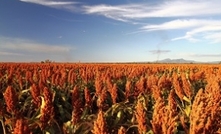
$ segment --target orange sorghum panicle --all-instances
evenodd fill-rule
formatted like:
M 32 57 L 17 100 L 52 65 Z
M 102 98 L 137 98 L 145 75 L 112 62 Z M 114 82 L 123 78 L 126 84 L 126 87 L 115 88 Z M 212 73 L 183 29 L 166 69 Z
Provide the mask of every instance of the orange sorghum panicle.
M 135 92 L 137 92 L 133 95 L 139 95 L 140 93 L 144 93 L 146 90 L 147 80 L 144 76 L 140 76 L 142 77 L 136 82 L 135 87 Z
M 122 125 L 118 130 L 118 134 L 126 134 L 126 130 Z
M 156 100 L 160 98 L 161 100 L 162 97 L 160 89 L 157 87 L 159 86 L 153 85 L 151 89 L 152 93 L 152 95 L 154 98 Z
M 204 133 L 217 133 L 220 131 L 221 125 L 221 107 L 220 109 L 221 101 L 221 92 L 218 78 L 212 75 L 208 80 L 208 84 L 206 85 L 206 89 L 204 90 L 201 88 L 196 95 L 194 100 L 193 102 L 192 109 L 190 115 L 190 132 L 191 134 Z
M 127 80 L 125 88 L 125 96 L 127 100 L 131 94 L 131 92 L 132 84 L 130 80 Z
M 72 81 L 72 76 L 74 73 L 74 69 L 70 69 L 68 73 L 67 80 L 68 83 L 70 84 L 74 84 Z
M 31 88 L 30 92 L 33 99 L 33 102 L 37 109 L 41 104 L 40 93 L 40 90 L 36 84 L 33 84 L 31 87 Z
M 36 84 L 39 80 L 39 75 L 37 70 L 35 68 L 32 78 L 32 79 Z
M 182 115 L 179 117 L 180 121 L 180 122 L 186 134 L 190 133 L 189 132 L 189 129 L 187 125 L 185 120 L 185 116 L 183 115 Z
M 21 74 L 18 79 L 19 83 L 19 86 L 22 91 L 23 88 L 23 82 Z
M 106 121 L 103 114 L 102 110 L 100 110 L 98 114 L 97 118 L 94 122 L 94 124 L 92 132 L 94 134 L 108 134 Z
M 27 120 L 21 119 L 17 119 L 16 122 L 14 130 L 14 133 L 12 134 L 30 134 L 31 133 L 28 127 L 28 125 Z
M 142 134 L 147 132 L 147 127 L 146 114 L 145 110 L 143 106 L 143 103 L 140 101 L 139 100 L 136 106 L 136 110 L 135 114 L 138 124 L 138 128 L 139 134 Z
M 83 106 L 79 90 L 77 87 L 78 86 L 75 86 L 72 93 L 72 108 L 73 106 L 72 115 L 72 123 L 75 124 L 79 121 L 82 113 L 82 110 Z
M 111 90 L 111 92 L 110 92 L 113 103 L 114 105 L 116 103 L 117 99 L 117 89 L 118 91 L 117 87 L 116 83 L 115 83 Z
M 54 113 L 53 98 L 53 94 L 46 86 L 43 90 L 43 94 L 41 108 L 40 113 L 41 115 L 40 120 L 42 124 L 41 127 L 41 129 L 44 129 L 48 124 L 49 126 L 50 120 L 54 118 Z
M 169 95 L 168 98 L 168 104 L 165 108 L 164 120 L 163 125 L 165 127 L 162 127 L 166 129 L 162 130 L 168 134 L 174 133 L 176 132 L 178 119 L 177 105 L 174 96 L 175 98 L 175 91 L 173 90 L 171 90 Z
M 103 109 L 107 108 L 105 104 L 106 96 L 107 98 L 107 93 L 106 89 L 102 89 L 104 90 L 101 90 L 101 92 L 98 96 L 97 102 L 97 106 L 101 109 Z
M 55 85 L 56 78 L 56 74 L 54 74 L 56 73 L 52 74 L 51 79 L 51 84 L 54 85 Z
M 8 112 L 10 113 L 11 112 L 16 113 L 17 111 L 17 109 L 16 109 L 18 97 L 16 91 L 11 87 L 13 86 L 8 86 L 4 94 L 4 98 L 6 103 L 7 108 L 6 106 Z
M 99 96 L 97 95 L 101 94 L 103 87 L 103 82 L 101 78 L 99 77 L 101 76 L 97 76 L 95 80 L 95 85 L 96 95 Z
M 186 96 L 190 98 L 192 95 L 191 83 L 190 82 L 187 78 L 186 74 L 184 73 L 182 73 L 181 76 L 183 90 Z
M 184 93 L 184 92 L 182 88 L 181 87 L 178 75 L 177 73 L 173 73 L 173 84 L 175 92 L 181 101 L 182 99 L 183 101 Z
M 91 97 L 89 89 L 86 87 L 85 86 L 84 92 L 85 102 L 85 106 L 87 106 L 91 107 L 92 103 L 92 97 Z
M 149 77 L 148 75 L 147 82 L 147 89 L 150 90 L 151 90 L 152 86 L 157 85 L 158 81 L 158 77 L 154 75 L 150 75 Z
M 159 79 L 158 83 L 157 84 L 157 85 L 161 90 L 164 86 L 165 88 L 166 82 L 166 74 L 164 73 Z
M 156 100 L 156 103 L 154 105 L 153 118 L 151 122 L 152 126 L 152 129 L 154 133 L 159 134 L 163 134 L 163 129 L 162 127 L 164 120 L 163 116 L 164 118 L 165 106 L 165 101 L 164 103 L 163 99 L 159 98 Z

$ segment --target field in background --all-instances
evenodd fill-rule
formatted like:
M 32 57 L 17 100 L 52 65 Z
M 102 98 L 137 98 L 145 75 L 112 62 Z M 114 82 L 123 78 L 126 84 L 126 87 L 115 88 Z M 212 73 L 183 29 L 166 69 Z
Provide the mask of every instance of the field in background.
M 84 64 L 78 63 L 74 64 L 52 63 L 0 63 L 0 133 L 12 133 L 17 134 L 40 133 L 87 134 L 85 133 L 104 134 L 110 133 L 117 134 L 135 133 L 144 134 L 172 134 L 170 133 L 184 134 L 221 133 L 221 65 L 215 64 L 122 64 Z

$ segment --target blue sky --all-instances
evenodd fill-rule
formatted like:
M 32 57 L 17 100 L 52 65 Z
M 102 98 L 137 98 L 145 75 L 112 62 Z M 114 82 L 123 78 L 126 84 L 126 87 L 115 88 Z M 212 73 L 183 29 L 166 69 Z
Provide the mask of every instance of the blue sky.
M 47 59 L 60 62 L 129 62 L 154 61 L 169 58 L 173 59 L 182 58 L 190 60 L 203 61 L 221 61 L 221 0 L 152 0 L 127 0 L 115 1 L 93 0 L 5 0 L 1 0 L 0 9 L 0 62 L 7 61 L 24 62 L 41 61 Z

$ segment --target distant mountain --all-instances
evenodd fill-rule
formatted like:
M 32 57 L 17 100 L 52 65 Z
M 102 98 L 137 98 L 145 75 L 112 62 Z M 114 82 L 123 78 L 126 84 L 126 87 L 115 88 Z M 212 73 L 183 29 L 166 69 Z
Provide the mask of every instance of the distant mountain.
M 166 58 L 168 59 L 159 60 L 154 62 L 161 63 L 205 63 L 216 64 L 220 63 L 220 61 L 216 61 L 206 62 L 202 62 L 191 60 L 186 60 L 182 58 L 178 59 L 174 59 Z
M 178 59 L 174 59 L 166 58 L 168 59 L 159 60 L 154 62 L 163 63 L 196 63 L 196 61 L 192 60 L 186 60 L 182 58 Z

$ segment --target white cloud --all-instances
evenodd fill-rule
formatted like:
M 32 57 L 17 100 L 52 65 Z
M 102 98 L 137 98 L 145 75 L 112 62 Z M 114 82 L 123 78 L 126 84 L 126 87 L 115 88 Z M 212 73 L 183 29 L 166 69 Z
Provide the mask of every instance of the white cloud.
M 115 5 L 116 6 L 109 5 L 99 4 L 101 5 L 83 6 L 85 13 L 90 14 L 95 14 L 102 15 L 109 18 L 117 20 L 121 20 L 125 21 L 126 20 L 143 19 L 147 18 L 166 17 L 181 17 L 202 16 L 209 16 L 214 15 L 221 14 L 221 9 L 219 5 L 221 4 L 221 1 L 217 0 L 205 1 L 195 1 L 185 0 L 181 1 L 171 0 L 173 1 L 168 1 L 162 2 L 159 4 L 154 5 L 145 3 L 135 4 Z
M 192 19 L 186 20 L 188 19 L 175 19 L 177 20 L 168 21 L 170 22 L 165 22 L 161 24 L 149 25 L 144 26 L 141 28 L 140 29 L 148 31 L 161 30 L 180 29 L 184 29 L 203 26 L 209 25 L 213 25 L 216 26 L 221 24 L 221 20 L 214 20 Z
M 127 22 L 131 22 L 138 21 L 148 22 L 149 18 L 153 19 L 160 18 L 168 18 L 169 21 L 160 23 L 155 21 L 156 24 L 147 24 L 143 26 L 137 31 L 128 34 L 134 34 L 142 32 L 147 32 L 161 30 L 186 30 L 186 34 L 180 37 L 176 37 L 170 40 L 174 41 L 178 40 L 185 39 L 191 42 L 198 42 L 202 40 L 207 40 L 212 43 L 217 43 L 221 42 L 220 36 L 221 32 L 221 20 L 216 20 L 216 15 L 221 15 L 221 9 L 220 7 L 221 1 L 217 0 L 205 1 L 207 0 L 195 0 L 197 1 L 183 0 L 179 1 L 175 0 L 165 1 L 158 4 L 153 4 L 143 3 L 135 4 L 113 5 L 107 5 L 103 4 L 97 5 L 83 6 L 84 10 L 86 14 L 94 14 L 104 16 L 108 18 L 120 21 Z M 196 18 L 197 19 L 186 19 L 189 18 Z M 179 19 L 170 20 L 174 18 L 178 18 Z
M 184 35 L 186 36 L 178 37 L 171 39 L 171 41 L 174 41 L 186 39 L 187 40 L 194 43 L 199 42 L 200 42 L 200 39 L 193 38 L 193 37 L 189 35 Z
M 153 54 L 157 54 L 166 53 L 172 52 L 169 50 L 150 50 L 149 52 Z
M 171 40 L 174 41 L 184 39 L 186 39 L 190 41 L 199 41 L 201 39 L 209 41 L 211 43 L 220 43 L 221 41 L 221 21 L 215 21 L 220 23 L 219 24 L 214 22 L 214 24 L 211 20 L 211 22 L 203 24 L 198 23 L 200 24 L 199 25 L 194 27 L 194 28 L 188 31 L 187 31 L 185 35 L 180 37 L 177 37 Z
M 65 5 L 76 4 L 76 2 L 61 1 L 46 0 L 21 0 L 19 1 L 30 3 L 38 4 L 48 6 L 60 6 Z
M 160 17 L 183 17 L 200 16 L 204 16 L 219 15 L 221 12 L 221 7 L 220 9 L 221 1 L 219 0 L 212 0 L 208 1 L 204 0 L 198 0 L 194 1 L 188 0 L 183 0 L 179 1 L 175 0 L 159 2 L 159 4 L 152 4 L 144 2 L 140 3 L 116 5 L 108 5 L 104 4 L 94 5 L 87 5 L 79 2 L 56 0 L 21 0 L 19 1 L 30 3 L 38 4 L 51 7 L 65 9 L 71 11 L 76 11 L 76 8 L 78 9 L 77 11 L 82 11 L 87 14 L 95 14 L 104 16 L 108 18 L 114 19 L 120 21 L 129 21 L 139 19 L 151 18 Z
M 215 32 L 210 34 L 209 34 L 205 36 L 205 39 L 212 40 L 211 43 L 217 43 L 221 42 L 221 32 Z
M 76 5 L 80 3 L 78 2 L 68 1 L 64 1 L 60 0 L 62 1 L 50 0 L 19 0 L 22 2 L 31 3 L 45 6 L 59 9 L 67 10 L 72 12 L 73 11 L 77 11 L 79 10 L 77 6 Z
M 0 50 L 0 55 L 5 56 L 23 56 L 25 54 L 19 53 L 9 52 L 1 51 Z
M 176 20 L 169 21 L 161 24 L 147 25 L 140 28 L 142 30 L 134 33 L 141 32 L 147 32 L 161 30 L 179 30 L 184 29 L 187 31 L 184 35 L 180 37 L 176 37 L 170 40 L 173 41 L 185 39 L 188 40 L 192 42 L 199 42 L 201 39 L 206 40 L 207 40 L 212 43 L 217 43 L 221 42 L 221 20 L 215 20 L 197 19 L 178 19 Z
M 1 43 L 0 44 L 0 62 L 3 61 L 19 62 L 35 61 L 39 61 L 43 60 L 48 59 L 56 61 L 72 61 L 72 53 L 70 52 L 76 48 L 72 48 L 75 46 L 65 45 L 55 45 L 39 43 L 34 41 L 19 38 L 3 37 L 0 36 Z
M 127 17 L 125 17 L 129 14 L 131 14 L 137 12 L 136 7 L 138 6 L 136 5 L 131 5 L 115 6 L 108 5 L 100 4 L 102 5 L 88 6 L 83 6 L 84 9 L 82 10 L 87 14 L 96 14 L 105 16 L 105 17 L 120 21 L 124 21 L 124 22 L 128 21 Z
M 119 21 L 126 22 L 133 24 L 143 25 L 138 31 L 132 32 L 128 34 L 132 34 L 142 32 L 161 30 L 186 30 L 186 33 L 182 36 L 173 38 L 172 41 L 180 40 L 184 39 L 193 42 L 197 42 L 202 40 L 206 40 L 212 43 L 217 43 L 221 42 L 220 36 L 221 34 L 221 20 L 215 20 L 219 17 L 216 16 L 221 14 L 221 7 L 220 9 L 221 1 L 219 0 L 194 0 L 196 1 L 188 0 L 174 0 L 151 3 L 146 2 L 138 3 L 134 3 L 118 5 L 110 5 L 104 4 L 92 5 L 88 5 L 84 3 L 75 2 L 67 0 L 66 1 L 58 0 L 21 0 L 19 1 L 37 4 L 67 10 L 73 12 L 82 12 L 86 14 L 104 16 L 104 17 Z M 151 24 L 149 19 L 155 19 L 157 18 L 167 18 L 167 23 L 165 20 L 161 19 L 162 23 L 160 24 L 156 19 L 157 24 Z M 145 25 L 143 24 L 147 22 L 150 24 Z M 139 23 L 136 21 L 140 21 Z
M 70 47 L 59 45 L 55 45 L 43 44 L 28 40 L 24 39 L 14 38 L 0 37 L 1 43 L 5 45 L 0 45 L 0 49 L 3 50 L 9 54 L 13 51 L 13 52 L 16 51 L 22 53 L 42 53 L 51 54 L 55 53 L 57 54 L 64 53 L 68 53 L 71 49 Z

